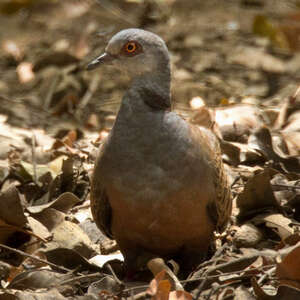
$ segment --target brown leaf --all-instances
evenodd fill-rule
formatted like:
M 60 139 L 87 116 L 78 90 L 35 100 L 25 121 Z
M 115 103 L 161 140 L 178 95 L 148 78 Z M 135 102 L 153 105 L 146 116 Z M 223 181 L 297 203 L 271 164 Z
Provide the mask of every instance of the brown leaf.
M 300 290 L 300 246 L 291 251 L 289 254 L 284 257 L 282 262 L 277 265 L 276 274 L 280 280 L 280 284 L 283 284 L 288 285 L 292 287 L 297 288 Z
M 258 284 L 255 278 L 254 277 L 251 279 L 251 283 L 258 300 L 294 300 L 299 299 L 300 295 L 300 291 L 299 290 L 292 287 L 283 285 L 278 288 L 277 294 L 273 296 L 266 294 Z
M 256 279 L 254 278 L 256 277 L 252 277 L 251 279 L 251 283 L 254 291 L 256 295 L 258 300 L 269 300 L 273 299 L 273 297 L 266 294 L 258 284 Z
M 30 289 L 48 288 L 56 285 L 64 279 L 64 280 L 71 276 L 57 273 L 51 270 L 44 269 L 42 270 L 36 270 L 26 271 L 19 274 L 11 281 L 8 287 L 8 288 L 13 289 L 21 290 Z
M 0 295 L 0 300 L 54 300 L 52 299 L 59 300 L 66 300 L 66 298 L 60 294 L 56 288 L 53 288 L 46 291 L 33 291 L 35 292 L 24 291 L 8 290 L 1 294 Z
M 43 252 L 46 256 L 48 261 L 53 263 L 57 265 L 64 266 L 65 268 L 72 269 L 76 269 L 80 272 L 84 270 L 97 271 L 101 271 L 101 268 L 93 264 L 89 263 L 89 261 L 78 252 L 80 251 L 75 251 L 71 249 L 63 248 L 62 249 L 61 247 L 46 251 L 40 251 Z
M 155 300 L 168 300 L 170 291 L 171 289 L 171 283 L 166 279 L 166 272 L 167 271 L 163 270 L 155 276 L 155 277 L 150 283 L 148 290 L 147 289 L 148 293 L 153 297 L 150 299 Z
M 264 116 L 262 111 L 258 108 L 252 105 L 244 104 L 235 105 L 214 109 L 215 116 L 214 120 L 218 126 L 223 138 L 228 141 L 246 142 L 249 135 L 251 131 L 256 129 L 260 127 L 264 124 Z
M 35 219 L 42 223 L 50 232 L 52 232 L 54 228 L 64 221 L 65 217 L 65 214 L 55 209 L 48 207 L 50 208 L 47 208 L 38 213 L 34 213 L 33 215 Z
M 33 206 L 27 207 L 27 210 L 31 213 L 36 214 L 34 213 L 39 213 L 48 208 L 53 208 L 59 211 L 66 213 L 76 204 L 80 202 L 80 200 L 77 196 L 72 193 L 68 192 L 64 192 L 66 193 L 61 194 L 58 198 L 46 204 Z
M 28 222 L 30 227 L 32 231 L 36 236 L 40 237 L 41 241 L 43 238 L 44 240 L 48 239 L 51 235 L 48 229 L 41 223 L 35 219 L 31 217 L 28 217 Z
M 150 259 L 147 263 L 147 266 L 152 273 L 155 277 L 163 271 L 165 272 L 164 278 L 168 280 L 170 282 L 172 290 L 183 290 L 183 288 L 181 284 L 176 276 L 172 271 L 166 264 L 164 260 L 162 258 L 156 257 L 158 258 L 154 258 Z
M 238 247 L 253 247 L 259 243 L 263 238 L 263 234 L 261 230 L 257 227 L 250 223 L 246 223 L 239 227 L 237 226 L 236 225 L 234 229 L 236 230 L 232 238 L 232 242 Z
M 281 238 L 284 239 L 292 235 L 294 232 L 293 227 L 292 229 L 289 225 L 293 222 L 288 218 L 286 217 L 281 214 L 269 214 L 264 217 L 263 218 L 264 221 L 266 221 L 266 226 L 273 228 L 275 228 Z
M 169 300 L 192 300 L 193 298 L 191 294 L 185 291 L 174 291 L 170 292 L 169 296 Z
M 238 195 L 237 201 L 237 205 L 240 209 L 240 213 L 239 218 L 243 218 L 250 215 L 254 210 L 257 214 L 257 210 L 272 207 L 277 208 L 278 204 L 274 196 L 272 188 L 270 184 L 271 175 L 275 171 L 271 169 L 265 169 L 265 170 L 256 174 L 249 178 L 246 184 L 242 193 Z
M 22 205 L 20 196 L 18 191 L 15 186 L 13 186 L 8 189 L 0 194 L 0 219 L 1 219 L 6 222 L 5 223 L 17 226 L 22 227 L 26 224 L 27 220 L 24 214 L 23 207 Z
M 273 147 L 272 138 L 271 134 L 268 128 L 263 126 L 254 132 L 249 136 L 248 143 L 252 148 L 257 150 L 261 152 L 267 159 L 272 161 L 276 168 L 282 170 L 286 172 L 291 172 L 298 173 L 300 168 L 300 159 L 296 157 L 283 157 L 274 151 Z
M 52 231 L 53 239 L 45 245 L 47 251 L 53 250 L 59 248 L 66 248 L 77 251 L 79 253 L 83 256 L 89 258 L 94 252 L 92 245 L 92 243 L 86 233 L 76 224 L 69 221 L 63 221 L 56 226 Z
M 297 244 L 300 240 L 300 234 L 298 233 L 294 233 L 296 234 L 293 234 L 284 239 L 277 245 L 276 249 L 278 250 L 283 248 L 287 246 L 292 246 Z
M 77 131 L 75 130 L 70 130 L 67 135 L 67 136 L 64 137 L 62 141 L 67 145 L 70 147 L 73 147 L 74 142 L 77 140 Z

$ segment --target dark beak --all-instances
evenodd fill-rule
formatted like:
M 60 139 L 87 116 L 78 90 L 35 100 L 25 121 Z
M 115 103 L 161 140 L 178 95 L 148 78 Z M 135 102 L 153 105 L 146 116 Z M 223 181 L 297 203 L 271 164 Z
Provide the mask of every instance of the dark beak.
M 104 64 L 111 63 L 115 58 L 115 57 L 107 53 L 105 53 L 101 55 L 100 56 L 93 60 L 88 64 L 86 69 L 88 70 L 92 70 L 98 67 L 99 65 Z

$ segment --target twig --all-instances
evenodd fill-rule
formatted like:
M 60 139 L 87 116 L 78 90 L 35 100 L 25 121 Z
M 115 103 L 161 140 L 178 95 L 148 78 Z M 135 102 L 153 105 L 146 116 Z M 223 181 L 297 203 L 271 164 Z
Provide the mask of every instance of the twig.
M 187 283 L 194 282 L 207 279 L 207 280 L 212 279 L 219 278 L 217 277 L 223 276 L 232 275 L 243 272 L 246 272 L 245 268 L 241 270 L 234 271 L 230 272 L 226 272 L 221 274 L 202 276 L 197 278 L 188 279 L 179 281 L 182 283 Z M 253 267 L 252 266 L 251 271 L 256 270 L 262 270 L 272 268 L 276 266 L 275 264 L 270 264 L 265 266 Z M 149 286 L 147 285 L 142 285 L 140 286 L 132 287 L 124 290 L 123 292 L 129 292 L 132 290 L 143 288 L 147 288 Z M 240 276 L 240 278 L 247 278 L 254 275 L 251 274 L 247 274 L 243 276 Z
M 34 133 L 32 135 L 32 140 L 31 138 L 32 144 L 31 142 L 32 157 L 33 173 L 33 179 L 35 184 L 37 185 L 37 178 L 36 161 L 36 150 L 35 152 L 36 144 L 36 137 Z M 29 204 L 32 205 L 32 203 Z
M 82 275 L 69 279 L 63 281 L 59 283 L 60 286 L 68 284 L 78 281 L 80 281 L 90 279 L 97 279 L 98 277 L 102 278 L 104 276 L 98 272 L 96 273 L 86 275 Z
M 300 94 L 300 85 L 299 85 L 296 91 L 293 96 L 290 96 L 289 101 L 291 105 L 292 103 L 292 106 L 295 102 L 297 98 L 298 94 Z
M 56 88 L 59 82 L 59 80 L 61 76 L 60 74 L 57 74 L 51 83 L 50 87 L 49 88 L 48 93 L 46 95 L 44 103 L 44 109 L 47 110 L 48 110 L 51 103 L 52 98 Z
M 113 277 L 115 281 L 118 285 L 123 287 L 125 286 L 123 282 L 119 280 L 110 264 L 111 263 L 107 263 L 107 266 Z
M 149 292 L 145 291 L 143 292 L 141 292 L 135 295 L 131 295 L 131 299 L 134 300 L 138 300 L 151 299 L 151 294 L 150 296 Z
M 293 185 L 277 184 L 271 184 L 272 187 L 275 187 L 287 189 L 291 190 L 300 189 L 300 186 Z
M 227 243 L 224 243 L 215 253 L 211 259 L 207 261 L 204 262 L 197 267 L 197 269 L 200 269 L 218 261 L 218 259 L 221 255 L 225 248 L 229 246 L 228 245 Z
M 207 299 L 211 299 L 211 296 L 220 289 L 225 288 L 233 284 L 240 283 L 241 283 L 241 281 L 239 278 L 238 280 L 232 281 L 228 283 L 222 284 L 224 285 L 219 285 L 215 287 L 211 288 L 210 292 L 207 298 Z M 196 299 L 198 299 L 197 297 Z
M 80 119 L 82 112 L 82 111 L 84 108 L 89 102 L 93 95 L 96 91 L 98 87 L 99 83 L 99 74 L 95 74 L 92 79 L 88 88 L 81 101 L 77 107 L 75 114 L 78 119 Z
M 250 265 L 249 261 L 255 261 L 258 257 L 262 255 L 263 254 L 255 254 L 245 257 L 243 257 L 221 264 L 215 266 L 210 268 L 207 270 L 207 274 L 209 274 L 218 271 L 222 272 L 224 269 L 233 268 L 236 266 L 242 267 L 243 269 L 243 263 L 244 263 L 246 267 Z M 207 277 L 209 279 L 217 278 L 221 275 L 229 275 L 236 274 L 241 272 L 245 272 L 245 270 L 244 269 L 240 270 L 239 269 L 231 272 L 225 272 L 221 274 L 212 275 L 208 275 Z M 192 278 L 182 281 L 185 282 L 193 282 L 198 280 L 205 279 L 206 277 L 201 276 L 197 277 L 197 273 L 195 273 Z M 268 268 L 275 266 L 275 264 L 270 264 L 270 265 L 258 267 L 256 268 L 253 267 L 252 269 L 257 269 L 257 270 L 261 269 Z
M 275 267 L 271 268 L 264 273 L 258 280 L 257 283 L 260 284 L 266 279 L 264 278 L 266 278 L 270 276 L 271 276 L 271 274 L 275 272 Z
M 201 281 L 201 282 L 198 288 L 197 289 L 197 293 L 195 299 L 199 299 L 202 292 L 202 289 L 203 291 L 205 285 L 208 280 L 208 274 L 206 274 L 205 279 Z
M 17 249 L 12 248 L 2 244 L 0 244 L 0 248 L 3 248 L 9 250 L 18 254 L 22 256 L 31 258 L 32 259 L 45 264 L 51 266 L 60 270 L 61 271 L 67 272 L 71 272 L 73 271 L 69 269 L 62 266 L 59 266 L 55 264 L 45 260 L 39 258 L 35 256 L 29 254 Z

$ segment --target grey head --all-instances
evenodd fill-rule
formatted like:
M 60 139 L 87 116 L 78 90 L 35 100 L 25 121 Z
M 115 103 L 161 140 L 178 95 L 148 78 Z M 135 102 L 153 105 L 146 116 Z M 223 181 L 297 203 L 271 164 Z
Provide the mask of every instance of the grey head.
M 101 55 L 88 64 L 87 69 L 90 70 L 95 68 L 104 63 L 112 65 L 127 73 L 131 79 L 150 74 L 155 74 L 159 75 L 164 74 L 169 77 L 170 76 L 169 55 L 168 50 L 163 40 L 157 35 L 148 31 L 133 28 L 123 30 L 114 35 L 110 40 L 105 50 L 105 53 Z

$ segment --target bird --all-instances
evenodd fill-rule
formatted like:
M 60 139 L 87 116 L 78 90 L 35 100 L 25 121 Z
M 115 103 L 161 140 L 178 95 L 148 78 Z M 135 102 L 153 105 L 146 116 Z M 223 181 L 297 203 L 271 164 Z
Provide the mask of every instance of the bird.
M 124 265 L 129 270 L 141 270 L 149 258 L 158 257 L 165 259 L 175 259 L 184 270 L 193 268 L 206 257 L 209 247 L 213 240 L 215 231 L 223 231 L 231 216 L 232 201 L 226 173 L 224 169 L 219 143 L 217 138 L 210 129 L 192 125 L 172 110 L 170 86 L 171 80 L 170 55 L 167 47 L 162 38 L 152 32 L 135 28 L 122 30 L 114 35 L 108 43 L 103 54 L 92 60 L 87 66 L 87 70 L 92 70 L 104 64 L 109 65 L 127 74 L 130 80 L 129 86 L 123 97 L 113 128 L 99 149 L 92 176 L 90 198 L 92 215 L 96 224 L 107 237 L 115 239 L 124 257 Z

